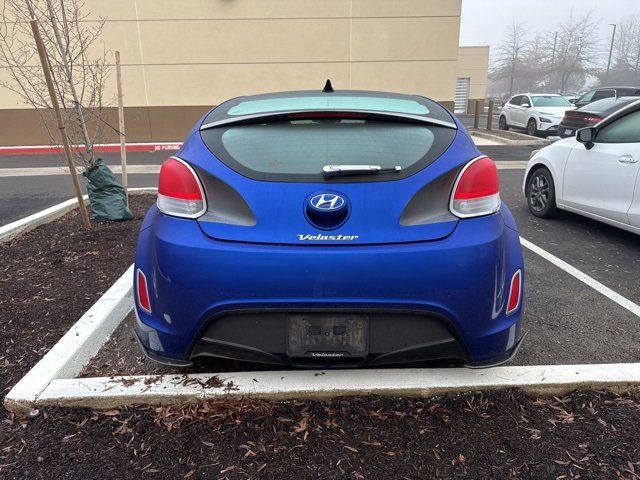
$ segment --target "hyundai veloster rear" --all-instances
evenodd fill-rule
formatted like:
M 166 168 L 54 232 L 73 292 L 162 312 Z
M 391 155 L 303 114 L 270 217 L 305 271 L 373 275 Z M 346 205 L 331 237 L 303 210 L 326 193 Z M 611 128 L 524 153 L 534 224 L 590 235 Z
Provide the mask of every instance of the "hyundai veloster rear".
M 219 105 L 202 118 L 189 135 L 180 151 L 161 166 L 157 203 L 149 212 L 140 231 L 135 266 L 137 337 L 147 356 L 161 363 L 188 367 L 194 359 L 209 356 L 296 366 L 358 366 L 449 358 L 460 359 L 470 366 L 489 366 L 509 360 L 521 342 L 523 263 L 516 223 L 505 205 L 501 204 L 496 164 L 479 152 L 461 124 L 441 105 L 424 97 L 365 91 L 334 91 L 330 88 L 322 92 L 303 91 L 240 97 Z

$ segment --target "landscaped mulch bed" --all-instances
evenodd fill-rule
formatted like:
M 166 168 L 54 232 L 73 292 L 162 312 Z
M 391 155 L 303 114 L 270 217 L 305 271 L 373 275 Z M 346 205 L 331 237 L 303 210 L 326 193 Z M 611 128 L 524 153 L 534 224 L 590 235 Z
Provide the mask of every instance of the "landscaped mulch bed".
M 155 199 L 155 195 L 140 195 L 129 197 L 134 220 L 125 222 L 94 222 L 90 231 L 83 229 L 76 210 L 57 220 L 18 237 L 9 243 L 0 244 L 0 399 L 41 358 L 82 315 L 124 272 L 133 261 L 136 241 L 141 221 Z
M 461 478 L 484 479 L 640 479 L 640 393 L 623 396 L 594 393 L 576 393 L 563 398 L 533 399 L 514 391 L 435 398 L 430 400 L 370 397 L 336 399 L 329 402 L 281 402 L 221 400 L 194 405 L 159 408 L 135 408 L 105 412 L 53 409 L 32 420 L 10 418 L 7 425 L 10 434 L 0 455 L 0 478 L 50 479 L 55 478 L 149 478 L 168 479 L 193 478 L 354 479 L 446 479 Z
M 369 397 L 336 399 L 328 402 L 280 402 L 222 399 L 198 404 L 158 408 L 142 407 L 105 412 L 53 408 L 30 420 L 6 412 L 0 429 L 0 479 L 100 478 L 245 478 L 308 479 L 465 478 L 491 479 L 514 478 L 549 479 L 581 478 L 599 479 L 640 479 L 640 394 L 575 393 L 560 399 L 532 399 L 517 391 L 423 399 Z M 76 212 L 0 246 L 0 390 L 2 397 L 132 263 L 139 223 L 153 200 L 152 196 L 131 198 L 135 222 L 98 223 L 88 232 L 82 230 Z M 97 357 L 87 373 L 147 373 L 150 367 L 131 342 L 128 322 L 121 326 L 110 345 L 127 354 Z M 240 368 L 220 363 L 204 363 L 195 369 L 226 371 Z

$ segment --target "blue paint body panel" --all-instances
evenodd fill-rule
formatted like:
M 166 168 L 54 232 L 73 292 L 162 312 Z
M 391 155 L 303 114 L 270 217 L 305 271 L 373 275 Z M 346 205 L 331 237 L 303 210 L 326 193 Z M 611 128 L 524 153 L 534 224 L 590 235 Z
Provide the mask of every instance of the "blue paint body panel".
M 467 362 L 480 363 L 504 357 L 521 339 L 522 300 L 516 312 L 505 315 L 510 280 L 517 270 L 525 270 L 515 221 L 505 205 L 495 214 L 471 219 L 450 218 L 424 225 L 401 226 L 399 219 L 408 203 L 426 185 L 481 155 L 460 122 L 452 144 L 435 162 L 411 176 L 396 181 L 339 183 L 315 183 L 259 181 L 240 175 L 215 157 L 202 141 L 197 123 L 177 156 L 233 188 L 243 198 L 255 216 L 257 224 L 250 226 L 171 217 L 152 207 L 142 225 L 134 264 L 147 275 L 153 314 L 148 314 L 135 303 L 138 317 L 137 334 L 146 350 L 165 358 L 189 361 L 193 348 L 212 318 L 229 311 L 287 309 L 299 311 L 324 309 L 352 311 L 358 309 L 421 312 L 441 318 L 466 353 Z M 313 226 L 304 215 L 304 203 L 313 193 L 334 192 L 348 199 L 351 208 L 348 219 L 337 229 L 328 231 Z M 332 239 L 301 242 L 297 234 L 358 236 L 344 241 Z

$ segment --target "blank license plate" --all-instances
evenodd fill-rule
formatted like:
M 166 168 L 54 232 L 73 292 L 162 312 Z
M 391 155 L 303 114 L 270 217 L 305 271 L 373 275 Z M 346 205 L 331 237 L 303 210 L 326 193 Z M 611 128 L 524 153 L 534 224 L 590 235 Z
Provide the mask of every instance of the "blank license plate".
M 293 315 L 289 317 L 288 334 L 288 355 L 294 357 L 322 357 L 326 358 L 356 356 L 366 356 L 368 352 L 368 319 L 366 315 L 338 315 L 311 314 L 307 315 Z

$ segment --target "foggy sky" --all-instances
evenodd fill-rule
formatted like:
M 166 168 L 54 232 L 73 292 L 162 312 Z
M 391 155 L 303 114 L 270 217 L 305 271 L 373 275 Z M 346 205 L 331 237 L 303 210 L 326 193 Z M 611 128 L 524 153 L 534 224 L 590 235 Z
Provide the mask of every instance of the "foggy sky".
M 493 51 L 499 45 L 504 33 L 505 26 L 514 22 L 525 22 L 531 34 L 548 30 L 553 31 L 557 22 L 569 17 L 573 8 L 574 16 L 578 16 L 592 9 L 596 18 L 600 18 L 602 22 L 598 34 L 602 41 L 603 48 L 608 54 L 608 45 L 610 41 L 612 28 L 606 24 L 617 23 L 624 17 L 629 16 L 635 13 L 640 14 L 640 0 L 463 0 L 461 22 L 460 45 L 490 45 Z

